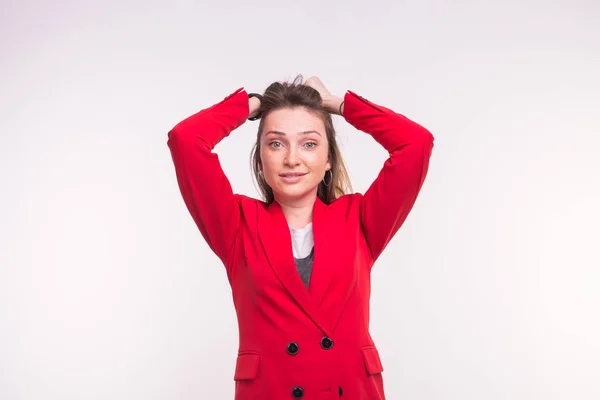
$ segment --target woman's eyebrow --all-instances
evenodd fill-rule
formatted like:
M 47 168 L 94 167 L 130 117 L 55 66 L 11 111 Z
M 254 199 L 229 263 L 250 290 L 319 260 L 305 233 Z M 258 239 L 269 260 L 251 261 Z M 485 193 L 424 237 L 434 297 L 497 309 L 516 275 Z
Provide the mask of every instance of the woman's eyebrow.
M 270 130 L 272 131 L 268 131 L 265 135 L 272 134 L 282 136 L 286 136 L 286 133 L 280 131 Z M 321 135 L 318 131 L 312 130 L 308 130 L 310 131 L 305 131 L 297 133 L 300 135 L 306 135 L 308 134 L 315 133 L 321 136 Z

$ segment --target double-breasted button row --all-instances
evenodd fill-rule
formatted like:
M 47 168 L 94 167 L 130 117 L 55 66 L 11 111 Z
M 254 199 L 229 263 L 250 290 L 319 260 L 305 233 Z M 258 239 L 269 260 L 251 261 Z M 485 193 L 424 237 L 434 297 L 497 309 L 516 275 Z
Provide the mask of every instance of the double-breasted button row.
M 290 342 L 289 344 L 288 342 L 286 349 L 287 353 L 291 355 L 295 355 L 298 354 L 300 348 L 298 344 L 295 342 Z M 323 349 L 328 350 L 332 348 L 334 344 L 333 340 L 330 339 L 330 338 L 326 336 L 321 339 L 320 344 Z
M 293 356 L 299 353 L 300 347 L 296 342 L 289 342 L 286 347 L 286 350 L 288 354 Z M 321 339 L 320 343 L 321 347 L 325 350 L 329 350 L 333 347 L 334 343 L 329 337 L 326 336 Z M 293 398 L 299 399 L 304 396 L 304 390 L 301 386 L 297 386 L 292 389 L 291 394 Z M 338 388 L 339 395 L 341 398 L 343 391 L 341 387 Z

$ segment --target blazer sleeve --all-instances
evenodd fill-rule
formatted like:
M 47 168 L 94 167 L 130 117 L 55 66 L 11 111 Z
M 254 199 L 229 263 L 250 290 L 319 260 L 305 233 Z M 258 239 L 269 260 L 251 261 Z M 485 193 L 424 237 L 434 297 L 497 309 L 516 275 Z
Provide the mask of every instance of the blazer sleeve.
M 240 222 L 239 196 L 233 193 L 230 183 L 223 171 L 217 155 L 211 150 L 232 131 L 244 123 L 250 113 L 247 94 L 242 87 L 222 101 L 202 110 L 178 123 L 168 134 L 167 144 L 170 150 L 179 187 L 184 201 L 192 217 L 210 248 L 226 265 L 229 253 L 233 245 Z
M 374 182 L 360 199 L 360 215 L 362 226 L 373 260 L 376 260 L 403 223 L 414 205 L 427 173 L 434 140 L 432 134 L 422 126 L 389 109 L 374 103 L 348 90 L 344 97 L 343 117 L 354 127 L 369 134 L 388 151 L 389 156 Z

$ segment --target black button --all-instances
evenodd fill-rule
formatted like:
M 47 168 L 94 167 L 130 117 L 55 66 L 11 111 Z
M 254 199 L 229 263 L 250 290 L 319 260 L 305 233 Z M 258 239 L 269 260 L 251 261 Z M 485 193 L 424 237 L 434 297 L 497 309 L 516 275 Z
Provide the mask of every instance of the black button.
M 295 398 L 302 398 L 304 394 L 304 390 L 300 387 L 294 387 L 292 391 L 292 396 Z
M 293 355 L 297 354 L 299 350 L 299 348 L 298 344 L 294 342 L 290 342 L 287 346 L 287 350 L 288 354 Z
M 326 336 L 321 339 L 321 347 L 326 350 L 327 350 L 331 349 L 334 343 L 331 339 Z
M 338 390 L 340 398 L 343 394 L 343 390 L 341 386 L 339 386 Z

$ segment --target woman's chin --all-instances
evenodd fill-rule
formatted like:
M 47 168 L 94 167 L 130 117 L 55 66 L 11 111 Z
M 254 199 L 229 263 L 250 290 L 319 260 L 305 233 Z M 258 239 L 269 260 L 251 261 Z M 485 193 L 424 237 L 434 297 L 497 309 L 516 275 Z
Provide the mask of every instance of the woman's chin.
M 317 187 L 312 188 L 308 188 L 304 185 L 285 185 L 284 187 L 280 187 L 278 191 L 274 192 L 276 199 L 283 199 L 289 202 L 290 201 L 302 200 L 303 199 L 310 196 L 316 196 L 316 191 Z

